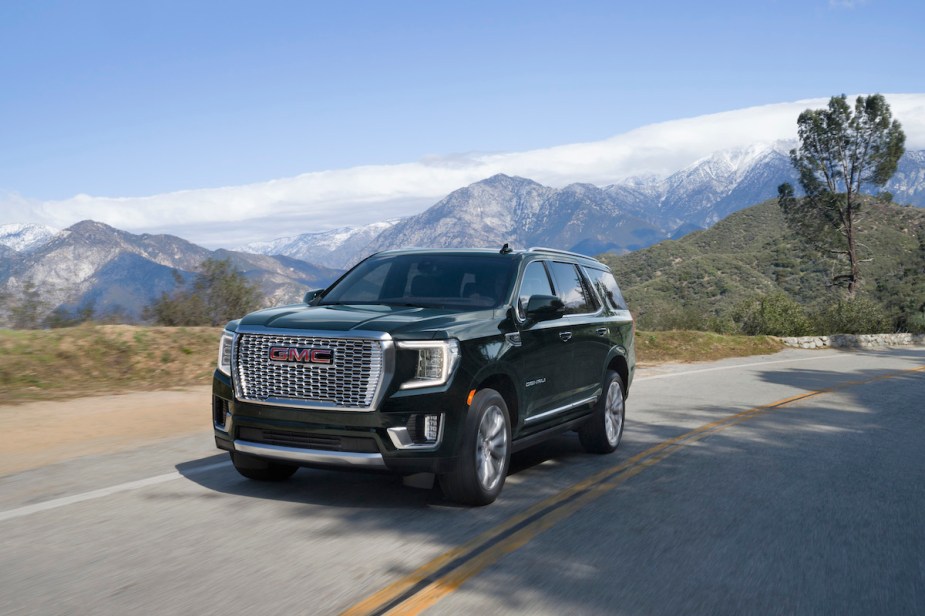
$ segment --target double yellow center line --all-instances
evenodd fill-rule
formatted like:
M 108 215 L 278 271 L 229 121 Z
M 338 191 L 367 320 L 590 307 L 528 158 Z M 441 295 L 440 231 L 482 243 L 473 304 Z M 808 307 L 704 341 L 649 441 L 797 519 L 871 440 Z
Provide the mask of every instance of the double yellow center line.
M 895 372 L 864 380 L 846 382 L 834 387 L 799 394 L 762 406 L 752 408 L 704 425 L 654 446 L 612 467 L 607 468 L 568 488 L 539 502 L 495 527 L 432 560 L 407 576 L 387 586 L 344 612 L 345 616 L 389 614 L 418 614 L 457 589 L 466 581 L 510 553 L 525 545 L 535 537 L 637 474 L 693 443 L 769 411 L 803 400 L 827 393 L 925 370 L 925 365 L 917 368 Z

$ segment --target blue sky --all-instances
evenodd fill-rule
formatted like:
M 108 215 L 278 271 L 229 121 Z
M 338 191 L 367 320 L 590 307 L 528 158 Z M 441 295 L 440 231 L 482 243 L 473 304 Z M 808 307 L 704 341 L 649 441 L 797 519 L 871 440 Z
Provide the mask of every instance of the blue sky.
M 855 92 L 925 92 L 924 1 L 755 0 L 748 2 L 385 2 L 81 1 L 5 0 L 0 7 L 0 191 L 34 200 L 63 200 L 79 193 L 113 197 L 134 197 L 186 189 L 239 185 L 323 170 L 407 162 L 456 153 L 519 151 L 603 139 L 647 124 L 758 105 Z M 7 208 L 0 214 L 0 225 L 14 214 Z

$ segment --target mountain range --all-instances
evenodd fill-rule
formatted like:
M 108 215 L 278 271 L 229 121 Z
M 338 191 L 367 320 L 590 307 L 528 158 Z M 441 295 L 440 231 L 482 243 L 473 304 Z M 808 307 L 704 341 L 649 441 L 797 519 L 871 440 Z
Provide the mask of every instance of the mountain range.
M 297 301 L 308 287 L 326 286 L 340 272 L 284 256 L 269 256 L 223 250 L 211 251 L 171 235 L 134 235 L 94 221 L 83 221 L 55 234 L 48 241 L 24 246 L 22 252 L 6 247 L 6 254 L 0 253 L 0 292 L 16 302 L 30 285 L 39 291 L 39 298 L 46 312 L 58 307 L 72 311 L 91 305 L 98 315 L 117 314 L 123 319 L 138 320 L 145 306 L 164 292 L 172 292 L 178 285 L 177 274 L 181 281 L 190 280 L 205 259 L 229 259 L 234 267 L 259 286 L 268 305 Z M 0 323 L 4 315 L 0 306 Z
M 228 259 L 258 285 L 271 305 L 298 300 L 308 287 L 326 286 L 343 270 L 372 252 L 411 246 L 458 247 L 545 246 L 595 255 L 605 253 L 624 254 L 710 227 L 736 211 L 774 197 L 780 182 L 795 180 L 784 142 L 717 152 L 664 178 L 634 177 L 603 187 L 580 183 L 554 189 L 529 179 L 499 174 L 459 189 L 416 216 L 324 232 L 295 235 L 238 249 L 210 251 L 173 235 L 135 235 L 89 220 L 60 231 L 37 225 L 0 225 L 0 295 L 16 301 L 30 283 L 39 289 L 47 311 L 59 306 L 71 311 L 92 304 L 99 314 L 114 311 L 136 320 L 151 300 L 178 287 L 175 272 L 188 281 L 204 258 Z M 925 206 L 925 150 L 906 153 L 887 188 L 896 202 Z M 0 323 L 5 312 L 0 306 Z
M 634 177 L 603 187 L 576 183 L 557 190 L 525 178 L 497 175 L 455 191 L 420 214 L 396 221 L 289 237 L 279 241 L 240 247 L 241 251 L 305 258 L 329 267 L 346 268 L 372 252 L 409 246 L 499 246 L 506 242 L 519 247 L 541 245 L 593 255 L 608 252 L 621 254 L 709 227 L 734 212 L 776 196 L 778 186 L 784 182 L 797 183 L 788 152 L 793 143 L 777 142 L 717 152 L 666 177 Z M 898 203 L 925 206 L 925 151 L 915 151 L 905 154 L 895 175 L 885 188 Z

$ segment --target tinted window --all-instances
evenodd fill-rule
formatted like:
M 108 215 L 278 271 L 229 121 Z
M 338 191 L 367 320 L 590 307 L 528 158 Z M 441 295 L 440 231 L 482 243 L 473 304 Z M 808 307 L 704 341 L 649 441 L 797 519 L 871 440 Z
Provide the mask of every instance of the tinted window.
M 588 268 L 586 271 L 599 295 L 612 310 L 627 310 L 626 304 L 618 285 L 612 273 L 602 270 Z
M 509 297 L 515 263 L 510 257 L 483 255 L 447 255 L 418 253 L 402 255 L 384 255 L 370 258 L 358 265 L 330 290 L 318 304 L 322 305 L 343 304 L 374 304 L 458 308 L 492 308 L 498 306 Z
M 596 312 L 597 305 L 578 270 L 577 266 L 568 263 L 552 262 L 551 267 L 552 275 L 559 293 L 559 297 L 563 301 L 567 314 L 578 314 Z
M 526 318 L 524 311 L 530 297 L 534 295 L 555 295 L 553 290 L 545 268 L 542 262 L 535 261 L 528 264 L 524 272 L 520 289 L 518 294 L 517 307 L 518 316 L 522 319 Z

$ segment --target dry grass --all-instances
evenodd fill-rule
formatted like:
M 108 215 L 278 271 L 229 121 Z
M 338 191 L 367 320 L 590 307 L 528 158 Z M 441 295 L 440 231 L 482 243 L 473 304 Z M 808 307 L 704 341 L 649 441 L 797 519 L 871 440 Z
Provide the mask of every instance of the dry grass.
M 636 345 L 637 361 L 642 365 L 669 362 L 683 362 L 712 361 L 726 358 L 774 353 L 783 349 L 784 345 L 776 338 L 765 336 L 723 335 L 709 332 L 691 331 L 657 331 L 653 332 L 636 332 Z
M 73 328 L 31 331 L 0 330 L 0 394 L 4 403 L 73 398 L 97 394 L 168 389 L 209 383 L 215 365 L 220 329 L 204 327 L 187 328 L 147 327 L 119 325 L 84 325 Z M 709 361 L 728 357 L 772 353 L 783 348 L 775 339 L 766 337 L 726 336 L 703 332 L 670 331 L 666 332 L 636 332 L 637 359 L 641 363 Z
M 165 389 L 209 383 L 215 365 L 220 329 L 205 327 L 176 328 L 117 325 L 84 325 L 79 327 L 48 330 L 24 331 L 0 330 L 0 393 L 4 403 L 71 398 L 103 393 Z

